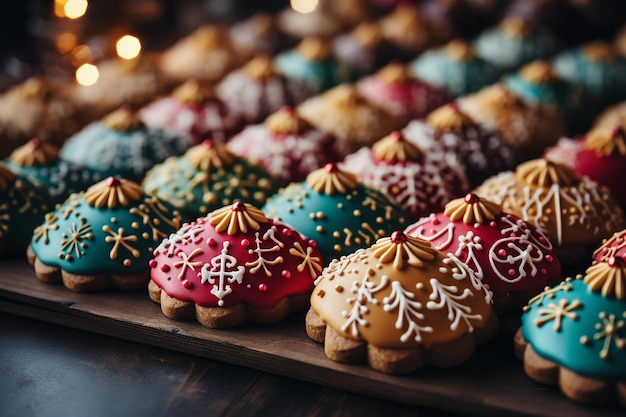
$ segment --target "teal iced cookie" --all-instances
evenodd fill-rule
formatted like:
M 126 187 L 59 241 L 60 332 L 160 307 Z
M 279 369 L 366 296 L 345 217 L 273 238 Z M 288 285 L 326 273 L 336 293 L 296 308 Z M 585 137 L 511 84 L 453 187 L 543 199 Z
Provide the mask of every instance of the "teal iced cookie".
M 626 99 L 626 58 L 619 56 L 612 45 L 602 42 L 592 42 L 564 52 L 556 56 L 553 61 L 554 68 L 560 76 L 572 83 L 583 86 L 602 106 Z
M 4 163 L 0 162 L 0 256 L 23 251 L 27 247 L 34 228 L 39 225 L 48 211 L 53 209 L 54 203 L 48 191 L 39 183 L 34 183 L 27 177 L 9 170 Z
M 59 148 L 53 144 L 33 139 L 15 150 L 11 154 L 5 161 L 6 166 L 13 171 L 29 177 L 34 182 L 41 183 L 49 192 L 53 198 L 55 203 L 61 203 L 73 193 L 82 191 L 91 185 L 102 180 L 103 176 L 100 172 L 59 159 Z
M 308 238 L 315 240 L 322 255 L 327 262 L 353 252 L 360 248 L 372 245 L 377 239 L 394 231 L 403 229 L 406 225 L 406 215 L 403 209 L 379 191 L 368 187 L 357 181 L 356 176 L 340 169 L 334 164 L 327 165 L 311 173 L 303 183 L 293 183 L 268 200 L 263 210 L 268 216 L 277 218 L 293 227 Z
M 348 68 L 333 58 L 329 46 L 322 40 L 317 37 L 306 38 L 294 49 L 275 56 L 275 64 L 279 71 L 287 77 L 301 82 L 318 92 L 322 92 L 343 82 L 350 81 L 351 77 Z
M 592 404 L 599 404 L 619 401 L 626 406 L 626 264 L 623 258 L 609 253 L 605 260 L 596 263 L 587 269 L 585 275 L 580 274 L 573 278 L 568 278 L 552 288 L 548 287 L 540 294 L 531 299 L 524 309 L 521 331 L 515 337 L 519 355 L 523 355 L 525 372 L 533 379 L 539 382 L 552 385 L 558 384 L 565 395 L 574 401 Z M 620 243 L 621 248 L 624 241 L 622 236 Z
M 191 148 L 182 156 L 169 158 L 149 171 L 143 183 L 143 187 L 146 192 L 157 196 L 178 208 L 186 219 L 193 220 L 209 212 L 238 200 L 260 206 L 265 203 L 266 199 L 278 191 L 279 182 L 262 167 L 251 163 L 229 151 L 224 145 L 207 140 Z
M 182 154 L 190 145 L 190 139 L 163 129 L 147 127 L 136 113 L 124 107 L 106 116 L 102 121 L 92 123 L 70 138 L 61 148 L 60 159 L 87 167 L 102 173 L 103 177 L 114 175 L 136 181 L 140 181 L 148 170 L 157 163 L 164 161 L 168 157 Z
M 497 27 L 488 30 L 479 35 L 474 42 L 475 50 L 480 57 L 505 71 L 514 70 L 527 63 L 539 59 L 546 58 L 556 53 L 560 48 L 560 42 L 549 30 L 532 24 L 522 19 L 514 17 L 508 17 L 501 21 Z
M 80 292 L 98 291 L 110 287 L 126 290 L 144 289 L 149 280 L 149 261 L 152 257 L 152 252 L 163 239 L 178 229 L 181 217 L 174 207 L 152 195 L 145 194 L 136 182 L 115 177 L 110 177 L 90 187 L 84 192 L 73 195 L 55 210 L 47 213 L 44 222 L 34 229 L 28 253 L 29 262 L 33 264 L 38 280 L 49 283 L 62 283 L 69 289 Z
M 479 90 L 484 87 L 497 81 L 501 71 L 494 65 L 478 56 L 470 44 L 461 40 L 455 40 L 442 47 L 428 51 L 421 55 L 410 64 L 412 70 L 416 77 L 437 86 L 445 88 L 456 96 L 462 96 Z

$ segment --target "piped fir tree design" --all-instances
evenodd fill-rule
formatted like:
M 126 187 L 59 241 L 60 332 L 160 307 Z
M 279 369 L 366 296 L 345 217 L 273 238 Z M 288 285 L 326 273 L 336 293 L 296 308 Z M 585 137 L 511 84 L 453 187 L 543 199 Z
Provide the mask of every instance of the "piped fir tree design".
M 376 304 L 380 302 L 372 295 L 385 288 L 388 283 L 388 276 L 382 275 L 381 280 L 377 285 L 369 279 L 374 270 L 368 270 L 360 281 L 353 281 L 350 292 L 356 295 L 352 297 L 348 298 L 348 302 L 354 305 L 349 312 L 344 310 L 341 315 L 347 319 L 341 327 L 341 331 L 348 332 L 356 338 L 359 334 L 358 326 L 368 326 L 368 321 L 363 316 L 370 312 L 367 303 Z
M 411 336 L 418 343 L 422 341 L 421 332 L 432 333 L 433 329 L 431 326 L 421 326 L 416 322 L 425 318 L 424 314 L 420 312 L 423 306 L 420 302 L 414 299 L 415 295 L 411 292 L 404 289 L 399 281 L 392 281 L 392 293 L 383 299 L 383 310 L 389 312 L 398 309 L 398 314 L 397 319 L 394 325 L 396 329 L 402 329 L 405 324 L 405 319 L 408 326 L 407 330 L 401 335 L 400 340 L 404 342 L 408 341 Z
M 251 262 L 246 262 L 245 266 L 250 268 L 250 273 L 255 274 L 262 268 L 267 277 L 271 277 L 272 275 L 271 271 L 266 267 L 269 265 L 275 265 L 283 262 L 284 261 L 283 257 L 279 255 L 273 259 L 266 258 L 264 254 L 280 251 L 285 245 L 275 237 L 275 227 L 274 227 L 268 229 L 263 235 L 261 240 L 259 232 L 255 232 L 255 248 L 247 250 L 249 254 L 256 254 L 257 258 Z M 263 243 L 269 241 L 275 243 L 269 247 L 262 247 Z
M 461 321 L 465 322 L 469 331 L 474 330 L 470 320 L 482 320 L 481 314 L 471 314 L 471 307 L 461 302 L 472 295 L 471 289 L 465 288 L 459 294 L 459 287 L 452 285 L 446 285 L 431 277 L 430 284 L 433 290 L 429 297 L 427 304 L 427 309 L 435 310 L 447 308 L 447 317 L 451 322 L 449 330 L 456 331 Z
M 232 292 L 232 287 L 229 285 L 234 283 L 241 284 L 244 277 L 245 267 L 238 264 L 236 258 L 228 254 L 230 245 L 229 241 L 224 241 L 220 255 L 213 258 L 209 264 L 204 264 L 201 270 L 201 283 L 214 285 L 210 292 L 219 299 L 218 305 L 223 307 L 224 303 L 223 298 Z
M 463 263 L 473 270 L 478 278 L 482 281 L 484 277 L 484 272 L 482 267 L 476 256 L 476 251 L 482 251 L 483 249 L 482 240 L 480 236 L 476 236 L 473 231 L 469 231 L 465 235 L 458 236 L 458 247 L 455 254 Z M 448 224 L 452 226 L 452 223 Z

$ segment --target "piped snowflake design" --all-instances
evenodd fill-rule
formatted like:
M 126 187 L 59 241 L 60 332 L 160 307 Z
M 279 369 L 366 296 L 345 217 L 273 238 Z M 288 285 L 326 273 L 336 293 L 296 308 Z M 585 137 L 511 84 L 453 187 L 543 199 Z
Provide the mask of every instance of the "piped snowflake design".
M 58 256 L 68 261 L 72 260 L 74 255 L 77 259 L 85 255 L 86 241 L 93 239 L 92 228 L 91 224 L 85 222 L 81 217 L 78 227 L 73 221 L 67 232 L 62 233 L 61 247 L 61 251 Z
M 249 254 L 256 254 L 257 258 L 251 262 L 246 262 L 245 266 L 250 268 L 250 273 L 255 274 L 262 268 L 267 277 L 271 277 L 272 275 L 271 271 L 267 267 L 268 265 L 272 266 L 283 262 L 285 260 L 281 255 L 273 259 L 268 259 L 264 257 L 264 253 L 278 252 L 284 247 L 284 243 L 278 240 L 275 236 L 275 226 L 271 227 L 262 235 L 262 241 L 259 232 L 255 232 L 255 248 L 247 250 Z M 269 241 L 274 242 L 273 246 L 263 248 L 262 243 Z
M 49 241 L 48 231 L 57 230 L 59 226 L 56 222 L 58 221 L 58 217 L 53 212 L 45 213 L 44 223 L 34 229 L 33 234 L 33 239 L 36 243 L 39 239 L 43 238 L 43 243 L 48 245 Z M 2 209 L 0 206 L 0 210 Z
M 356 280 L 352 284 L 350 292 L 355 295 L 347 300 L 349 304 L 354 304 L 350 311 L 342 311 L 342 316 L 347 319 L 341 327 L 341 331 L 348 332 L 355 337 L 359 336 L 358 326 L 366 327 L 370 324 L 363 316 L 370 312 L 367 303 L 378 304 L 379 302 L 373 295 L 387 286 L 389 280 L 387 276 L 383 275 L 380 282 L 377 285 L 369 280 L 372 271 L 368 270 L 360 281 Z
M 230 245 L 229 241 L 224 241 L 222 250 L 220 254 L 212 259 L 210 264 L 203 264 L 201 271 L 201 283 L 214 285 L 210 292 L 219 299 L 218 305 L 223 307 L 224 303 L 223 298 L 232 292 L 232 288 L 229 284 L 235 283 L 242 284 L 243 278 L 245 271 L 245 267 L 238 264 L 236 258 L 228 254 Z
M 295 242 L 293 247 L 289 251 L 290 254 L 303 260 L 296 268 L 298 272 L 302 272 L 306 268 L 308 268 L 309 275 L 313 278 L 315 278 L 319 275 L 323 268 L 322 266 L 320 257 L 312 256 L 313 251 L 313 247 L 308 246 L 305 251 L 300 242 Z
M 193 258 L 204 253 L 202 248 L 196 247 L 190 254 L 186 254 L 182 249 L 177 252 L 177 256 L 182 260 L 173 262 L 173 266 L 177 268 L 181 268 L 177 278 L 182 281 L 188 269 L 195 272 L 195 268 L 198 267 L 203 266 L 203 261 L 192 261 Z
M 626 321 L 616 317 L 616 314 L 607 314 L 604 312 L 599 313 L 600 322 L 596 323 L 595 327 L 598 332 L 594 334 L 593 339 L 598 341 L 602 341 L 603 344 L 599 354 L 602 359 L 607 360 L 611 360 L 611 349 L 614 344 L 617 349 L 626 349 L 626 336 L 622 336 L 618 333 L 623 329 L 626 328 Z M 583 344 L 589 344 L 588 342 L 589 338 L 585 336 L 582 337 Z M 622 316 L 626 319 L 626 311 Z
M 551 288 L 549 287 L 545 287 L 543 292 L 535 296 L 528 301 L 528 306 L 536 302 L 536 306 L 542 306 L 543 304 L 544 298 L 554 299 L 559 291 L 563 291 L 567 292 L 572 290 L 574 286 L 570 283 L 571 279 L 566 279 L 568 280 L 563 281 L 556 286 Z M 527 310 L 527 307 L 524 308 Z
M 116 231 L 112 229 L 109 225 L 104 225 L 102 228 L 103 231 L 109 235 L 104 238 L 105 242 L 109 243 L 113 243 L 113 246 L 109 253 L 110 259 L 115 259 L 117 258 L 120 246 L 126 249 L 136 258 L 140 257 L 141 252 L 135 248 L 131 246 L 130 242 L 137 242 L 137 235 L 124 235 L 124 228 L 120 227 Z
M 482 320 L 481 314 L 472 314 L 471 307 L 461 302 L 471 296 L 473 292 L 468 288 L 464 288 L 459 294 L 459 287 L 452 285 L 446 285 L 431 277 L 430 284 L 433 290 L 429 297 L 426 307 L 431 310 L 435 310 L 447 308 L 447 317 L 450 322 L 450 330 L 456 331 L 461 321 L 465 322 L 470 333 L 474 330 L 470 320 Z
M 577 299 L 570 303 L 567 299 L 564 298 L 559 300 L 558 304 L 551 302 L 548 303 L 547 307 L 538 310 L 538 314 L 540 317 L 534 323 L 539 327 L 548 322 L 554 321 L 553 330 L 559 332 L 561 329 L 562 319 L 567 318 L 575 321 L 579 319 L 579 315 L 574 311 L 583 308 L 583 304 Z
M 403 288 L 399 281 L 392 281 L 392 293 L 383 299 L 383 309 L 388 312 L 398 309 L 398 314 L 397 319 L 394 325 L 396 329 L 402 329 L 406 322 L 408 326 L 407 330 L 401 335 L 400 339 L 403 343 L 407 341 L 412 337 L 414 341 L 420 343 L 422 340 L 421 332 L 432 333 L 434 329 L 430 326 L 421 326 L 416 322 L 425 318 L 424 314 L 420 312 L 423 306 L 419 301 L 415 300 L 415 294 Z

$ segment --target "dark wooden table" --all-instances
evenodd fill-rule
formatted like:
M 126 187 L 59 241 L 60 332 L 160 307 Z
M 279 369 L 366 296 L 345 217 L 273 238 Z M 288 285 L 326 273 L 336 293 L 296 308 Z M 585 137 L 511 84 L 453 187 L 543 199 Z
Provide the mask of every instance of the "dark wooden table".
M 410 407 L 375 399 L 200 357 L 175 352 L 45 323 L 0 312 L 0 414 L 4 417 L 69 416 L 133 416 L 274 416 L 442 416 L 453 417 L 450 414 L 423 408 Z

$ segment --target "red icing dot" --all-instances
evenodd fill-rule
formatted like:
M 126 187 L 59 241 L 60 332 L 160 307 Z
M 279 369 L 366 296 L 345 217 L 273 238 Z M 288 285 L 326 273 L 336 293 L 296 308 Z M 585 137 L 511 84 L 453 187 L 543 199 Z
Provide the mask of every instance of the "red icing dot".
M 546 262 L 550 263 L 553 262 L 553 258 L 552 255 L 546 255 L 545 258 Z
M 510 237 L 517 237 L 516 233 L 515 232 L 511 232 L 513 233 L 510 233 Z
M 214 146 L 213 141 L 210 139 L 206 139 L 202 141 L 202 145 L 210 149 L 211 148 Z
M 391 241 L 395 244 L 400 244 L 405 242 L 406 241 L 406 237 L 403 232 L 399 231 L 395 231 L 391 233 Z
M 41 145 L 41 141 L 37 138 L 33 138 L 30 142 L 31 145 L 33 149 L 38 149 Z
M 287 105 L 281 107 L 281 112 L 285 113 L 286 115 L 290 116 L 294 114 L 294 111 L 292 107 Z
M 498 224 L 494 221 L 492 221 L 488 224 L 492 227 L 496 227 L 497 225 Z
M 437 218 L 433 218 L 432 220 L 432 224 L 434 225 L 438 225 L 440 222 Z
M 149 262 L 149 265 L 151 268 L 155 268 L 158 264 L 158 263 L 155 259 L 151 259 Z
M 249 247 L 250 243 L 247 239 L 242 239 L 241 242 L 240 241 L 242 247 Z
M 547 274 L 547 270 L 544 268 L 543 267 L 540 271 L 540 272 L 542 275 L 546 275 Z
M 327 163 L 324 167 L 325 170 L 330 173 L 336 172 L 338 169 L 336 164 L 334 163 Z
M 267 289 L 267 285 L 265 284 L 259 284 L 258 289 L 260 290 L 258 291 L 265 292 Z
M 286 279 L 288 279 L 292 276 L 291 275 L 290 271 L 286 270 L 284 270 L 281 272 L 281 276 Z
M 479 223 L 475 223 L 474 226 L 474 228 L 478 229 L 481 228 L 482 225 Z
M 115 187 L 120 185 L 120 183 L 119 179 L 112 176 L 108 178 L 107 177 L 106 184 L 109 187 Z
M 245 210 L 245 206 L 243 202 L 238 200 L 239 201 L 235 201 L 232 206 L 232 210 L 238 212 L 243 211 Z
M 392 131 L 390 134 L 390 135 L 395 141 L 399 141 L 402 140 L 402 135 L 400 131 Z
M 160 269 L 161 269 L 162 272 L 168 272 L 170 270 L 170 266 L 166 264 L 163 264 Z
M 509 269 L 508 271 L 508 275 L 512 277 L 516 275 L 516 271 L 513 269 Z
M 469 193 L 464 197 L 464 201 L 468 204 L 473 204 L 478 202 L 479 201 L 480 201 L 479 197 L 475 194 L 473 193 Z
M 216 240 L 212 237 L 208 239 L 207 244 L 211 247 L 215 247 L 217 244 Z
M 312 247 L 316 247 L 317 246 L 317 242 L 316 241 L 311 239 L 311 240 L 308 241 L 308 245 Z
M 190 289 L 193 285 L 194 284 L 190 281 L 186 279 L 182 281 L 182 284 L 185 289 Z
M 539 236 L 538 240 L 541 242 L 545 242 L 546 240 L 544 236 Z
M 282 233 L 286 236 L 291 236 L 292 232 L 289 228 L 283 228 Z
M 622 128 L 618 126 L 613 128 L 611 133 L 613 138 L 614 138 L 622 134 L 623 132 Z
M 498 252 L 498 255 L 502 257 L 504 257 L 506 254 L 506 250 L 502 249 L 501 248 Z
M 611 267 L 621 266 L 624 264 L 624 260 L 622 258 L 614 256 L 610 256 L 607 262 Z

